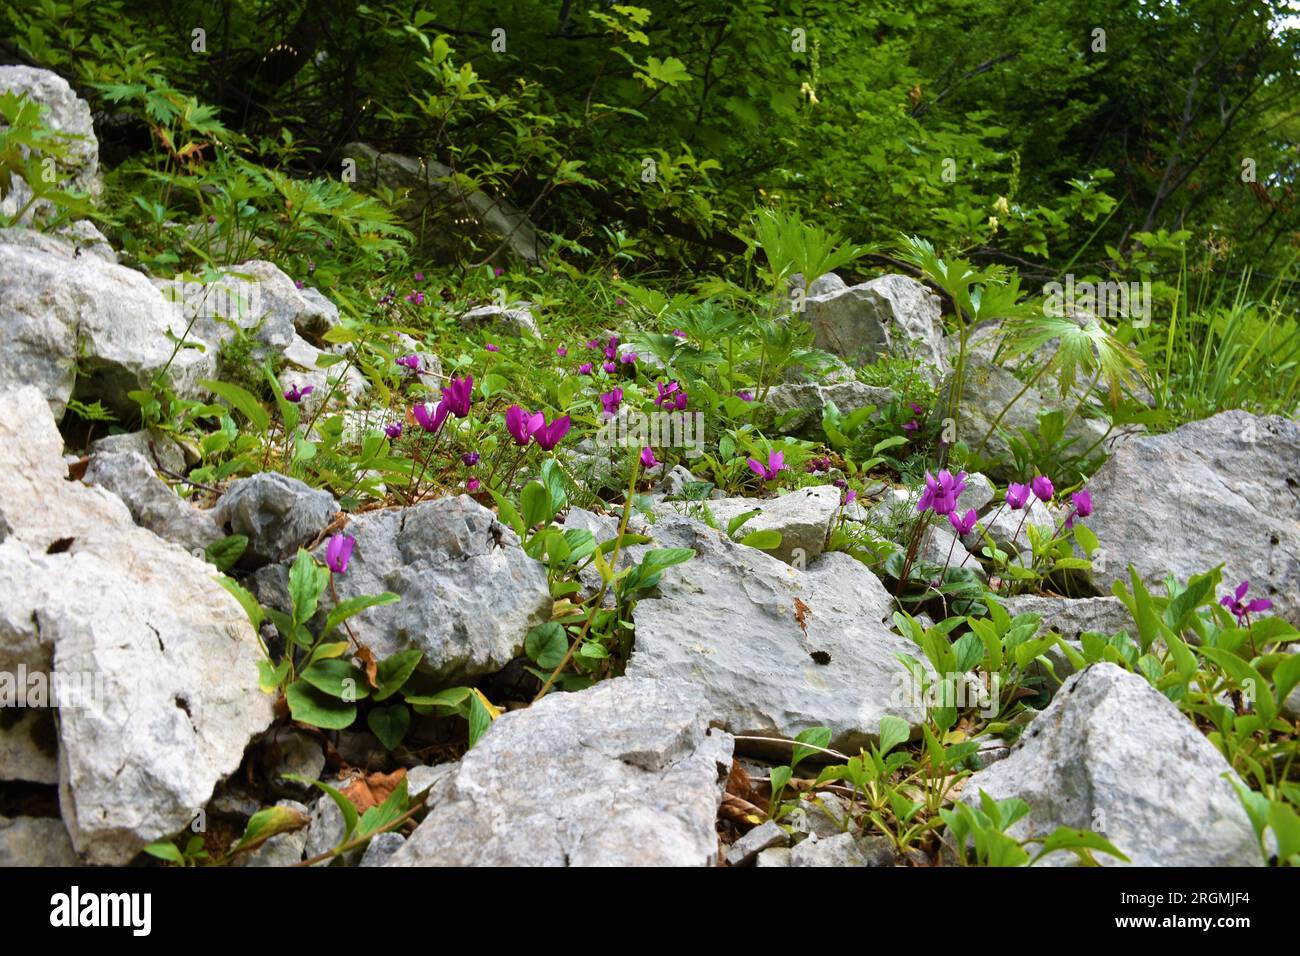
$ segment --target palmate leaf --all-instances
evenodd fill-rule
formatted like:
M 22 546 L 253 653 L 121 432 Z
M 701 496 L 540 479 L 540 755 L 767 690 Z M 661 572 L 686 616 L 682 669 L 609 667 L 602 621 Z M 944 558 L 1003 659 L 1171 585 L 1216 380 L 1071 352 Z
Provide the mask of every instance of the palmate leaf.
M 1057 350 L 1049 361 L 1049 369 L 1057 372 L 1061 396 L 1067 395 L 1081 375 L 1090 379 L 1098 374 L 1105 381 L 1112 405 L 1118 403 L 1123 389 L 1133 384 L 1137 374 L 1146 368 L 1139 355 L 1117 339 L 1094 317 L 1090 317 L 1081 324 L 1070 317 L 1036 314 L 1012 320 L 1008 333 L 1009 344 L 1016 351 L 1031 352 L 1055 340 L 1060 340 Z

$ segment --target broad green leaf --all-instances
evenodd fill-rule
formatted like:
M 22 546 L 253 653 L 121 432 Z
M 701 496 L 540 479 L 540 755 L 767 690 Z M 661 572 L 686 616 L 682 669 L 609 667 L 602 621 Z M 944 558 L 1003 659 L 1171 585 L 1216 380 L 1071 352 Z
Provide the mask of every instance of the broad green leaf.
M 741 539 L 739 543 L 754 548 L 767 551 L 773 550 L 781 546 L 782 538 L 782 533 L 771 528 L 752 532 Z
M 270 418 L 260 400 L 239 385 L 213 380 L 200 380 L 198 384 L 224 399 L 241 412 L 259 433 L 265 434 L 269 430 Z
M 879 750 L 882 756 L 889 753 L 893 748 L 907 741 L 910 735 L 910 728 L 907 721 L 892 715 L 885 715 L 880 719 L 879 736 Z
M 410 726 L 411 720 L 410 711 L 406 705 L 400 702 L 388 707 L 373 707 L 367 715 L 367 725 L 384 746 L 391 751 L 397 748 Z
M 330 696 L 351 703 L 370 696 L 370 689 L 363 671 L 346 659 L 335 658 L 315 662 L 301 672 L 300 678 L 312 686 Z
M 828 748 L 833 733 L 829 727 L 813 727 L 800 732 L 795 738 L 796 742 L 792 748 L 792 754 L 790 764 L 791 768 L 797 767 L 801 761 L 819 752 L 816 748 Z M 801 743 L 814 745 L 810 747 L 799 746 Z
M 302 829 L 310 823 L 310 818 L 302 812 L 292 807 L 284 806 L 275 806 L 258 811 L 250 818 L 240 839 L 230 851 L 230 856 L 254 849 L 273 836 Z
M 289 590 L 293 608 L 293 620 L 297 623 L 306 623 L 314 616 L 321 596 L 329 581 L 329 572 L 318 564 L 306 550 L 299 549 L 297 556 L 288 574 Z
M 419 664 L 423 656 L 423 652 L 417 649 L 409 649 L 392 655 L 378 663 L 376 676 L 378 687 L 372 696 L 375 701 L 385 700 L 404 686 Z
M 342 730 L 354 723 L 357 712 L 356 703 L 346 703 L 323 693 L 306 681 L 300 679 L 290 684 L 286 691 L 286 697 L 293 719 L 324 729 Z
M 569 643 L 562 626 L 556 622 L 552 621 L 533 628 L 526 637 L 524 648 L 528 657 L 541 668 L 551 670 L 558 666 L 568 652 Z
M 388 605 L 400 600 L 399 595 L 391 592 L 384 592 L 377 595 L 360 595 L 340 601 L 328 614 L 322 636 L 328 635 L 346 620 L 372 607 Z

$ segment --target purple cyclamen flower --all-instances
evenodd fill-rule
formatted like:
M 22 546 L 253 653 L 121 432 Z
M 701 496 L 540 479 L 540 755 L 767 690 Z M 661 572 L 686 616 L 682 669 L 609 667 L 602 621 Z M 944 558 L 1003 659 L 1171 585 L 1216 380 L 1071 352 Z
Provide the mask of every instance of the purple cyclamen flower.
M 937 515 L 946 516 L 956 508 L 957 499 L 965 489 L 966 473 L 963 471 L 954 476 L 948 469 L 942 469 L 937 478 L 927 471 L 925 477 L 926 487 L 919 500 L 916 509 L 919 513 L 931 508 Z
M 589 362 L 580 364 L 578 370 L 579 374 L 585 375 L 589 375 L 593 374 L 593 364 Z
M 407 294 L 405 298 L 407 302 L 417 305 L 423 305 L 425 300 L 425 296 L 423 292 L 417 291 L 412 292 Z
M 747 464 L 750 470 L 766 481 L 774 481 L 780 472 L 787 469 L 783 452 L 778 451 L 769 453 L 767 464 L 765 465 L 752 458 L 747 459 Z
M 925 413 L 925 409 L 921 406 L 913 402 L 908 403 L 915 416 L 920 416 Z
M 948 514 L 948 520 L 959 537 L 962 537 L 968 534 L 974 529 L 978 515 L 974 509 L 969 509 L 964 516 L 959 517 L 955 510 Z
M 385 426 L 384 431 L 387 437 L 392 440 L 400 438 L 403 432 L 403 424 L 400 422 L 395 422 Z
M 1071 495 L 1073 510 L 1064 523 L 1067 529 L 1072 529 L 1075 517 L 1086 518 L 1093 512 L 1093 505 L 1090 492 L 1085 489 Z
M 419 282 L 423 282 L 425 279 L 425 274 L 421 271 L 414 274 L 414 281 Z
M 638 359 L 638 353 L 634 351 L 630 351 L 623 353 L 620 357 L 620 361 L 624 364 L 634 364 Z
M 902 426 L 904 430 L 910 433 L 918 430 L 920 426 L 919 422 L 913 419 Z
M 1005 494 L 1005 500 L 1007 507 L 1013 510 L 1019 510 L 1027 504 L 1031 491 L 1030 486 L 1026 484 L 1010 483 Z
M 211 225 L 216 223 L 216 217 L 213 215 L 207 215 L 207 224 Z
M 418 354 L 411 354 L 396 359 L 396 364 L 405 368 L 414 373 L 419 373 L 422 369 L 422 360 Z
M 300 280 L 295 280 L 294 284 L 295 284 L 296 289 L 301 290 L 305 288 L 305 284 Z
M 617 365 L 613 360 L 603 363 L 602 367 L 605 372 L 609 374 L 614 374 L 617 370 Z
M 1054 494 L 1054 486 L 1050 479 L 1042 475 L 1038 475 L 1031 480 L 1031 489 L 1036 497 L 1045 503 L 1050 501 Z
M 623 306 L 627 304 L 625 299 L 616 296 L 615 303 L 618 306 Z
M 600 394 L 600 400 L 602 404 L 604 414 L 609 417 L 617 414 L 624 396 L 622 388 L 615 388 L 609 392 Z
M 486 350 L 490 352 L 499 352 L 500 350 L 498 346 L 492 343 L 487 343 L 485 346 Z
M 449 385 L 442 388 L 443 399 L 450 413 L 462 418 L 468 416 L 472 400 L 473 382 L 472 376 L 466 376 L 461 378 L 452 378 Z
M 671 334 L 676 337 L 684 339 L 688 337 L 683 330 L 679 329 L 674 329 Z
M 461 457 L 462 462 L 468 467 L 472 467 L 478 464 L 480 460 L 480 454 L 474 450 L 463 454 Z
M 330 537 L 327 547 L 326 558 L 327 567 L 335 574 L 345 574 L 356 542 L 354 537 L 339 532 Z
M 647 446 L 642 449 L 640 456 L 641 463 L 644 468 L 649 469 L 656 467 L 661 463 L 655 457 L 652 448 Z
M 856 500 L 857 494 L 856 490 L 852 489 L 846 489 L 843 494 L 842 499 L 842 506 L 846 506 Z
M 482 483 L 476 478 L 471 478 L 466 481 L 465 487 L 467 492 L 472 493 L 479 491 Z
M 516 445 L 526 446 L 537 432 L 544 427 L 544 416 L 542 412 L 531 413 L 516 404 L 511 406 L 505 413 L 505 424 Z
M 494 276 L 499 277 L 503 275 L 504 271 L 502 267 L 494 267 Z
M 597 339 L 589 339 L 585 344 L 588 349 L 600 349 L 600 344 Z
M 1221 598 L 1219 603 L 1230 610 L 1236 616 L 1239 626 L 1249 626 L 1249 614 L 1267 610 L 1273 606 L 1271 600 L 1261 598 L 1252 600 L 1248 603 L 1242 603 L 1249 588 L 1249 580 L 1243 580 L 1236 589 L 1233 595 Z
M 412 413 L 417 423 L 427 433 L 437 433 L 442 426 L 448 414 L 449 410 L 446 401 L 438 403 L 436 407 L 431 407 L 429 403 L 419 403 L 414 406 Z
M 562 357 L 567 357 L 568 353 L 567 346 L 561 345 L 556 347 L 556 352 L 557 356 Z
M 682 410 L 686 408 L 689 400 L 687 393 L 675 379 L 667 383 L 656 382 L 657 395 L 654 401 L 656 406 L 663 408 Z
M 817 473 L 829 471 L 832 465 L 831 459 L 827 456 L 821 456 L 810 460 L 807 465 L 806 470 L 810 473 Z
M 742 401 L 751 402 L 755 400 L 753 392 L 746 390 L 739 390 L 736 394 Z
M 291 403 L 297 404 L 308 395 L 314 391 L 314 386 L 309 385 L 303 386 L 294 385 L 284 392 L 284 398 Z
M 533 439 L 544 451 L 551 451 L 569 431 L 571 425 L 570 416 L 566 415 L 552 421 L 549 425 L 537 430 L 533 435 Z

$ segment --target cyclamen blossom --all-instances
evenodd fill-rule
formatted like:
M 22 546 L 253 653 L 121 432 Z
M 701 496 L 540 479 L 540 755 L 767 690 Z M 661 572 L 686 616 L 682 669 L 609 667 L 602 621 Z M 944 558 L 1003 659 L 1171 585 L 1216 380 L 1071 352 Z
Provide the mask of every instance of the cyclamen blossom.
M 423 282 L 425 278 L 423 271 L 414 273 L 414 281 L 419 282 Z
M 1038 475 L 1031 480 L 1031 489 L 1036 497 L 1045 503 L 1051 501 L 1054 494 L 1054 486 L 1050 479 L 1042 475 Z
M 948 469 L 942 469 L 937 478 L 927 471 L 925 476 L 926 486 L 916 507 L 918 513 L 931 509 L 938 515 L 948 515 L 955 509 L 957 499 L 965 489 L 966 473 L 963 471 L 954 476 Z
M 384 431 L 387 437 L 392 440 L 400 438 L 403 432 L 403 424 L 400 422 L 395 422 L 385 426 Z
M 688 337 L 683 330 L 679 329 L 674 329 L 670 334 L 676 337 L 684 339 Z
M 614 374 L 617 370 L 617 365 L 613 360 L 603 363 L 602 367 L 605 372 L 609 374 Z
M 977 518 L 977 512 L 973 509 L 969 509 L 964 516 L 959 517 L 955 510 L 948 514 L 948 520 L 959 537 L 965 536 L 973 530 L 976 524 Z
M 437 403 L 436 407 L 431 407 L 429 403 L 419 403 L 414 406 L 412 413 L 417 423 L 426 433 L 437 433 L 442 426 L 449 412 L 446 401 Z
M 624 364 L 634 364 L 638 359 L 638 353 L 634 351 L 630 351 L 622 354 L 620 357 L 620 361 Z
M 769 454 L 766 466 L 752 458 L 747 459 L 747 464 L 750 470 L 766 481 L 773 481 L 780 472 L 787 469 L 783 452 L 777 451 Z
M 480 454 L 474 450 L 463 454 L 461 457 L 462 462 L 468 467 L 472 467 L 478 464 L 480 460 Z
M 414 291 L 407 294 L 405 298 L 407 302 L 417 305 L 423 305 L 425 300 L 425 296 L 423 292 L 419 291 Z
M 741 390 L 736 393 L 738 398 L 746 402 L 753 402 L 755 398 L 754 394 L 748 390 Z
M 498 346 L 492 343 L 487 343 L 485 346 L 486 350 L 490 352 L 499 352 L 500 350 Z
M 479 491 L 482 483 L 476 478 L 471 478 L 466 481 L 465 487 L 467 492 L 472 493 Z
M 589 362 L 580 364 L 578 370 L 579 374 L 586 375 L 593 375 L 593 364 Z
M 571 426 L 570 416 L 566 415 L 556 419 L 533 434 L 533 439 L 544 451 L 551 451 L 568 432 Z
M 1236 616 L 1239 626 L 1248 626 L 1250 613 L 1268 610 L 1273 606 L 1271 600 L 1261 598 L 1253 599 L 1248 603 L 1242 603 L 1249 588 L 1249 580 L 1243 580 L 1235 590 L 1234 595 L 1221 598 L 1219 603 L 1230 610 Z
M 640 455 L 640 460 L 643 467 L 647 469 L 653 468 L 661 464 L 655 457 L 651 447 L 644 447 Z
M 328 541 L 326 555 L 326 564 L 334 574 L 345 574 L 356 542 L 354 537 L 340 533 L 335 533 Z
M 1013 510 L 1019 510 L 1027 504 L 1031 491 L 1030 486 L 1026 484 L 1010 483 L 1005 494 L 1005 500 L 1007 507 Z
M 844 491 L 842 498 L 842 507 L 852 503 L 856 500 L 857 494 L 856 490 L 852 489 L 848 489 Z
M 562 357 L 567 357 L 568 353 L 567 346 L 561 345 L 556 347 L 556 352 L 557 356 Z
M 396 359 L 396 364 L 416 373 L 420 372 L 422 368 L 422 360 L 418 354 L 411 354 Z
M 1073 510 L 1066 520 L 1064 526 L 1068 529 L 1072 529 L 1075 517 L 1086 518 L 1093 512 L 1093 505 L 1090 493 L 1086 489 L 1072 494 L 1071 499 Z
M 654 401 L 656 406 L 667 409 L 684 410 L 688 403 L 688 394 L 675 379 L 667 383 L 656 382 L 657 395 Z
M 511 406 L 505 414 L 505 424 L 516 445 L 521 446 L 528 445 L 534 434 L 544 427 L 544 416 L 542 412 L 530 413 L 517 404 Z
M 299 403 L 301 400 L 314 391 L 314 386 L 309 385 L 303 386 L 294 385 L 284 392 L 284 398 L 288 401 L 295 404 Z
M 462 418 L 468 416 L 472 400 L 473 384 L 473 376 L 466 376 L 461 378 L 452 377 L 448 386 L 442 388 L 442 395 L 450 413 Z
M 622 388 L 615 388 L 609 392 L 600 394 L 600 399 L 605 416 L 612 416 L 618 413 L 624 394 Z

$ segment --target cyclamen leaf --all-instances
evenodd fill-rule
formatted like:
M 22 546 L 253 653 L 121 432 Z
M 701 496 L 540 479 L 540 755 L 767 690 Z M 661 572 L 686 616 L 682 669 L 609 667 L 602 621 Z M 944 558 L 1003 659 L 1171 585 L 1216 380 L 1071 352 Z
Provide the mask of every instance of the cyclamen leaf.
M 254 849 L 271 837 L 283 833 L 296 831 L 308 825 L 310 819 L 307 815 L 292 807 L 284 806 L 275 806 L 258 811 L 249 819 L 244 832 L 237 844 L 230 851 L 231 856 Z
M 285 696 L 293 719 L 324 729 L 344 730 L 354 722 L 357 711 L 357 704 L 344 702 L 327 695 L 303 680 L 299 679 L 287 687 Z

